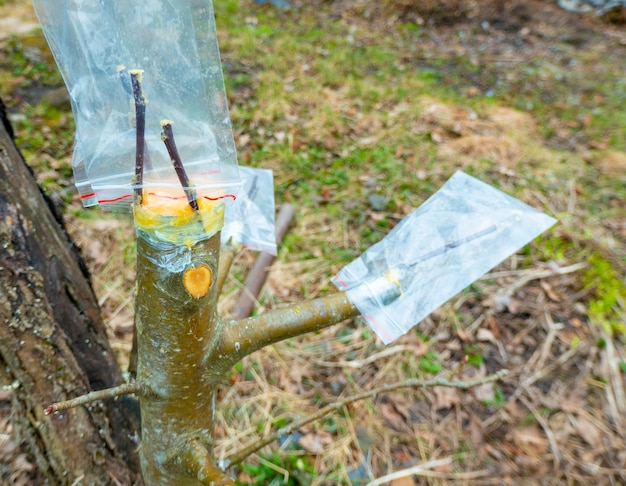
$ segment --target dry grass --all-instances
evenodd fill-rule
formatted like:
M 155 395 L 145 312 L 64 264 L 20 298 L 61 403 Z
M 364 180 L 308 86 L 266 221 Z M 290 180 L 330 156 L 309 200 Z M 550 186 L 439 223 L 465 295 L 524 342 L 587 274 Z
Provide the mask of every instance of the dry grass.
M 425 0 L 417 2 L 412 0 L 384 0 L 382 3 L 386 16 L 399 19 L 405 21 L 414 21 L 419 24 L 423 24 L 427 22 L 431 24 L 440 24 L 456 23 L 460 19 L 470 17 L 477 14 L 479 1 L 473 0 Z
M 598 339 L 613 342 L 597 328 L 572 315 L 555 321 L 565 295 L 575 294 L 577 277 L 585 262 L 568 268 L 517 269 L 503 266 L 483 281 L 484 302 L 478 306 L 466 297 L 458 297 L 420 325 L 420 332 L 432 338 L 427 343 L 413 336 L 405 336 L 389 348 L 382 347 L 370 336 L 362 323 L 340 326 L 265 349 L 246 359 L 222 398 L 222 407 L 218 417 L 220 436 L 216 454 L 225 456 L 271 430 L 271 424 L 286 418 L 301 418 L 323 404 L 385 384 L 421 375 L 420 362 L 431 351 L 444 363 L 438 376 L 471 379 L 506 367 L 512 372 L 497 385 L 489 384 L 469 392 L 445 389 L 398 392 L 346 407 L 346 413 L 327 422 L 314 424 L 301 431 L 301 449 L 282 453 L 308 455 L 323 479 L 314 484 L 348 483 L 348 471 L 365 464 L 371 479 L 421 461 L 446 460 L 422 476 L 436 482 L 475 480 L 483 484 L 517 483 L 514 478 L 548 478 L 549 484 L 573 483 L 582 485 L 592 477 L 600 484 L 610 484 L 625 473 L 621 468 L 626 455 L 623 376 L 617 364 L 625 359 L 624 349 L 611 346 L 599 350 L 594 344 Z M 479 366 L 468 365 L 465 351 L 470 347 L 477 349 L 484 360 Z

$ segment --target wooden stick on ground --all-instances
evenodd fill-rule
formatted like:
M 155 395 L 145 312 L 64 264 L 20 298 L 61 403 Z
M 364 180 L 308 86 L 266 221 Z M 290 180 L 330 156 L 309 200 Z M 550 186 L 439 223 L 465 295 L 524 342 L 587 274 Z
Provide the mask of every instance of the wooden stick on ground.
M 403 388 L 423 388 L 439 386 L 462 389 L 469 389 L 486 383 L 498 381 L 509 373 L 507 369 L 501 369 L 495 373 L 484 377 L 466 381 L 450 380 L 443 378 L 435 378 L 430 380 L 410 379 L 400 382 L 384 385 L 377 388 L 353 395 L 327 405 L 319 409 L 314 413 L 293 422 L 271 433 L 265 437 L 258 438 L 252 443 L 235 452 L 223 461 L 224 467 L 230 467 L 239 463 L 252 454 L 269 444 L 291 433 L 299 428 L 331 413 L 339 411 L 345 406 L 351 403 Z
M 256 300 L 267 278 L 269 270 L 276 257 L 265 253 L 260 253 L 246 280 L 245 285 L 240 294 L 232 312 L 232 317 L 236 319 L 243 319 L 250 316 L 256 302 Z M 281 207 L 276 219 L 276 235 L 277 245 L 280 245 L 284 236 L 291 225 L 294 215 L 294 209 L 291 204 L 285 203 Z

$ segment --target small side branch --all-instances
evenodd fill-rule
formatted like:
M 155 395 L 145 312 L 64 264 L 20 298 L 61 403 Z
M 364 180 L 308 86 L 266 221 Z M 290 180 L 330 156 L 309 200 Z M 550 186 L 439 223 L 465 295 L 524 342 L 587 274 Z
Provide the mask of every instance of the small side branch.
M 169 155 L 171 159 L 178 178 L 184 190 L 191 208 L 198 212 L 199 209 L 196 191 L 192 188 L 187 174 L 184 168 L 173 136 L 172 123 L 168 120 L 161 120 L 162 132 L 162 139 L 167 149 Z
M 44 414 L 49 415 L 55 412 L 84 405 L 94 401 L 111 398 L 127 394 L 135 394 L 139 396 L 151 396 L 155 394 L 148 386 L 135 382 L 129 384 L 125 384 L 115 387 L 91 392 L 73 399 L 68 400 L 55 403 L 49 406 L 44 409 Z
M 236 321 L 227 322 L 224 328 L 219 349 L 216 354 L 226 356 L 234 363 L 243 357 L 267 345 L 289 338 L 328 327 L 344 320 L 358 316 L 360 312 L 348 299 L 344 291 L 335 294 L 307 302 L 268 312 L 262 315 Z
M 487 383 L 497 381 L 507 374 L 509 370 L 503 369 L 494 374 L 478 379 L 466 381 L 452 381 L 441 378 L 429 380 L 410 379 L 405 381 L 382 386 L 374 389 L 351 396 L 345 399 L 327 405 L 313 414 L 296 421 L 280 429 L 266 437 L 258 440 L 228 457 L 224 462 L 226 468 L 238 464 L 250 455 L 273 442 L 289 434 L 303 426 L 325 416 L 330 413 L 339 411 L 345 406 L 351 403 L 365 399 L 375 397 L 380 394 L 389 392 L 404 388 L 423 388 L 437 386 L 464 389 L 472 388 Z

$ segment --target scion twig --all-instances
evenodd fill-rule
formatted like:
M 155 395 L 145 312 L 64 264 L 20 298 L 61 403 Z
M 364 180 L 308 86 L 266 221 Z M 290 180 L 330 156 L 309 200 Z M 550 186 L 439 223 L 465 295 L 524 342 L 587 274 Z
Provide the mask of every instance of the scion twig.
M 141 396 L 153 395 L 154 393 L 150 388 L 138 382 L 124 384 L 111 388 L 91 392 L 72 399 L 55 403 L 45 408 L 43 413 L 46 415 L 63 410 L 80 406 L 99 400 L 111 398 L 127 394 L 135 394 Z
M 412 379 L 383 386 L 351 396 L 339 401 L 327 405 L 310 415 L 294 422 L 278 430 L 266 437 L 258 440 L 227 457 L 223 463 L 225 468 L 235 465 L 267 445 L 318 419 L 332 412 L 338 411 L 348 404 L 402 388 L 423 388 L 437 386 L 464 389 L 472 388 L 487 383 L 497 381 L 507 374 L 508 370 L 504 369 L 485 377 L 467 381 L 452 381 L 441 378 L 426 380 Z
M 134 181 L 135 187 L 135 196 L 138 204 L 142 204 L 142 191 L 144 167 L 145 147 L 145 124 L 146 100 L 143 94 L 141 86 L 143 71 L 139 70 L 130 70 L 130 76 L 132 85 L 133 97 L 135 106 L 136 130 L 136 150 L 135 173 Z
M 168 120 L 161 120 L 162 132 L 162 139 L 166 147 L 179 180 L 186 194 L 189 204 L 195 211 L 199 210 L 196 191 L 192 188 L 187 174 L 184 168 L 174 139 L 172 127 L 172 122 Z

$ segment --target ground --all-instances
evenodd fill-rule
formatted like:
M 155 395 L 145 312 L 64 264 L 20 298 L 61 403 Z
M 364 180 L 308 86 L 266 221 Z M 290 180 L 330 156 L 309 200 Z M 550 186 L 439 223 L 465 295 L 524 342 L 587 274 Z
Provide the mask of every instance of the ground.
M 623 484 L 626 480 L 626 328 L 624 324 L 626 223 L 626 34 L 622 9 L 600 19 L 561 11 L 554 2 L 534 0 L 484 1 L 334 0 L 294 1 L 288 11 L 246 0 L 215 2 L 226 82 L 240 163 L 274 169 L 278 204 L 289 200 L 297 209 L 297 223 L 286 237 L 255 313 L 335 291 L 328 278 L 385 234 L 459 168 L 560 219 L 558 224 L 428 317 L 405 336 L 385 348 L 359 319 L 258 351 L 232 370 L 231 385 L 222 390 L 216 455 L 223 455 L 325 404 L 380 385 L 413 378 L 472 379 L 507 368 L 504 379 L 467 391 L 437 387 L 420 390 L 403 389 L 344 407 L 343 411 L 299 429 L 290 444 L 272 444 L 233 473 L 242 484 L 364 484 L 396 471 L 389 484 Z M 133 227 L 129 217 L 82 209 L 72 186 L 70 165 L 73 125 L 65 92 L 27 2 L 0 1 L 0 94 L 9 107 L 19 144 L 42 186 L 64 212 L 67 223 L 87 259 L 114 347 L 125 365 L 132 331 L 134 263 Z M 0 394 L 0 471 L 4 484 L 36 484 L 36 470 L 10 430 L 9 390 Z M 240 254 L 220 306 L 224 313 L 232 306 L 255 255 Z M 418 470 L 415 465 L 435 461 Z

